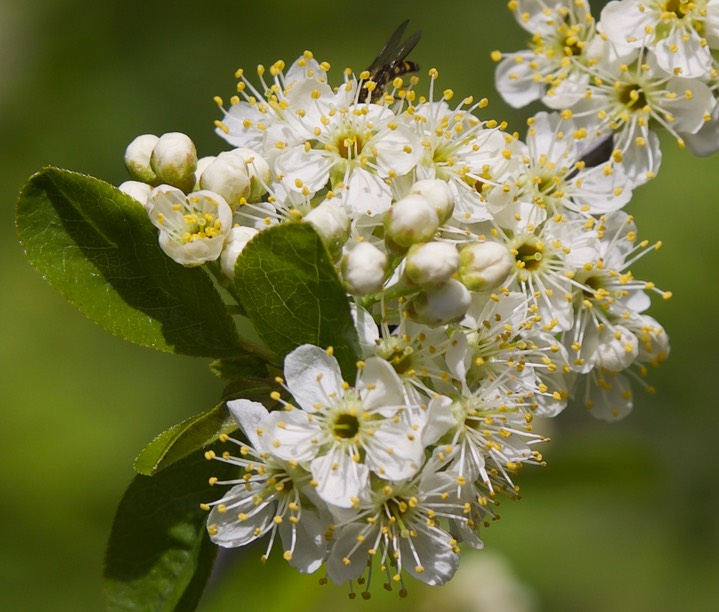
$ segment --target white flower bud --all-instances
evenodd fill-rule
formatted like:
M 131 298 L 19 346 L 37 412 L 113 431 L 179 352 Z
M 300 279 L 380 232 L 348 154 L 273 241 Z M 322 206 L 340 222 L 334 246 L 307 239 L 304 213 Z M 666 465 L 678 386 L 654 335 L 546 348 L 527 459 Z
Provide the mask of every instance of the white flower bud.
M 343 259 L 341 268 L 344 281 L 349 292 L 354 295 L 367 295 L 379 292 L 382 288 L 388 262 L 387 256 L 378 248 L 367 242 L 360 242 L 346 254 Z
M 157 177 L 158 181 L 178 188 L 186 192 L 191 191 L 195 183 L 195 172 L 197 164 L 197 153 L 194 143 L 187 135 L 176 132 L 164 134 L 160 137 L 153 150 L 150 161 L 151 166 Z
M 467 312 L 471 303 L 471 294 L 463 284 L 451 278 L 447 283 L 431 291 L 421 292 L 411 299 L 407 307 L 407 311 L 410 317 L 417 322 L 430 326 L 438 326 L 461 320 Z
M 459 264 L 459 255 L 456 248 L 453 244 L 435 241 L 411 246 L 406 257 L 404 274 L 410 282 L 425 288 L 435 287 L 444 284 L 457 271 Z
M 221 196 L 209 191 L 199 191 L 186 195 L 179 189 L 166 185 L 162 185 L 152 190 L 148 199 L 150 221 L 160 230 L 159 243 L 163 251 L 176 262 L 188 267 L 193 267 L 219 258 L 225 239 L 232 226 L 232 210 Z
M 230 279 L 234 278 L 235 265 L 238 257 L 249 241 L 257 235 L 259 231 L 253 228 L 242 226 L 235 226 L 230 231 L 226 239 L 220 258 L 222 271 L 225 276 Z
M 502 244 L 494 242 L 477 242 L 464 247 L 459 254 L 460 263 L 459 268 L 459 278 L 471 291 L 490 291 L 500 286 L 506 280 L 514 265 L 515 261 L 508 249 Z
M 238 148 L 231 152 L 242 157 L 246 163 L 246 167 L 250 181 L 250 192 L 247 198 L 248 202 L 258 202 L 267 191 L 266 187 L 270 182 L 272 178 L 272 172 L 268 163 L 260 154 L 249 148 Z
M 329 200 L 326 200 L 309 212 L 303 219 L 311 224 L 323 240 L 328 249 L 332 253 L 337 253 L 348 239 L 350 231 L 350 221 L 345 209 L 341 206 Z
M 230 206 L 235 207 L 239 206 L 250 195 L 250 179 L 247 169 L 247 165 L 243 156 L 232 151 L 228 151 L 219 154 L 205 169 L 200 177 L 200 186 L 204 189 L 208 189 L 223 196 Z
M 157 136 L 150 134 L 145 134 L 137 137 L 130 143 L 126 149 L 124 158 L 125 164 L 131 176 L 138 181 L 149 183 L 155 183 L 157 179 L 156 174 L 152 168 L 150 161 L 153 150 L 159 140 Z
M 384 225 L 387 236 L 394 242 L 402 247 L 408 247 L 415 243 L 424 242 L 431 240 L 440 224 L 439 216 L 431 202 L 422 196 L 415 194 L 411 194 L 396 202 L 385 214 Z
M 200 179 L 204 171 L 216 158 L 216 156 L 206 156 L 199 159 L 198 160 L 195 172 L 195 185 L 193 190 L 201 190 Z
M 426 179 L 415 182 L 412 186 L 410 193 L 420 195 L 426 198 L 432 204 L 436 211 L 441 223 L 446 222 L 452 215 L 454 208 L 454 196 L 447 182 L 439 179 Z
M 147 208 L 148 196 L 152 190 L 151 186 L 143 182 L 135 181 L 126 181 L 119 185 L 118 189 L 143 205 L 143 207 Z

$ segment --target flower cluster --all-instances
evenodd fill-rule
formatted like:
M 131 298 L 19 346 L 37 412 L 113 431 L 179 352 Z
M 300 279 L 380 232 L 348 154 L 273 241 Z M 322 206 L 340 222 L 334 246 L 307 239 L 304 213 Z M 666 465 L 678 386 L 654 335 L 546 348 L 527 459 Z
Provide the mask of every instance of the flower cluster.
M 286 70 L 283 62 L 258 69 L 259 87 L 238 70 L 237 93 L 217 123 L 217 133 L 234 148 L 215 157 L 198 159 L 193 143 L 181 133 L 138 137 L 126 150 L 126 164 L 134 178 L 120 187 L 145 206 L 166 254 L 183 266 L 211 265 L 230 280 L 241 252 L 257 233 L 280 223 L 310 223 L 324 242 L 348 295 L 363 354 L 356 380 L 344 381 L 330 347 L 301 346 L 285 357 L 282 384 L 291 401 L 274 392 L 275 410 L 242 398 L 227 403 L 245 439 L 222 436 L 236 450 L 207 456 L 236 465 L 240 474 L 220 500 L 206 504 L 210 537 L 221 546 L 238 547 L 269 534 L 268 554 L 279 533 L 286 560 L 302 572 L 313 572 L 324 564 L 332 582 L 366 581 L 376 566 L 391 583 L 402 583 L 402 571 L 429 584 L 444 584 L 457 568 L 460 542 L 480 548 L 479 527 L 492 517 L 497 494 L 517 495 L 515 476 L 521 465 L 543 463 L 533 445 L 545 439 L 531 430 L 534 417 L 555 417 L 574 395 L 598 418 L 616 421 L 632 409 L 631 383 L 668 357 L 668 340 L 661 325 L 645 313 L 651 292 L 669 296 L 631 273 L 633 262 L 661 245 L 638 240 L 634 219 L 622 210 L 637 187 L 657 171 L 660 157 L 654 123 L 700 142 L 715 107 L 710 75 L 693 73 L 702 62 L 683 47 L 676 52 L 665 40 L 710 28 L 711 20 L 691 3 L 677 2 L 677 19 L 654 24 L 663 37 L 632 34 L 617 41 L 592 20 L 585 1 L 511 3 L 523 26 L 536 33 L 532 50 L 504 57 L 498 69 L 501 94 L 518 106 L 540 97 L 560 111 L 532 116 L 524 142 L 496 121 L 477 118 L 488 102 L 469 98 L 456 102 L 450 89 L 435 93 L 438 71 L 430 70 L 427 96 L 417 94 L 417 77 L 376 84 L 369 74 L 346 70 L 340 85 L 330 85 L 327 66 L 306 52 Z M 605 8 L 607 19 L 629 19 L 636 1 L 622 0 Z
M 512 0 L 509 5 L 520 25 L 532 34 L 530 49 L 508 54 L 494 53 L 494 59 L 499 62 L 496 78 L 497 89 L 509 104 L 520 107 L 539 99 L 551 109 L 571 109 L 574 119 L 597 134 L 614 135 L 615 155 L 622 155 L 635 181 L 647 180 L 656 174 L 661 158 L 656 131 L 660 127 L 671 133 L 682 147 L 686 145 L 697 155 L 708 155 L 719 149 L 719 107 L 717 103 L 717 64 L 712 52 L 719 48 L 719 1 L 712 0 L 613 0 L 603 8 L 599 22 L 594 19 L 587 0 Z

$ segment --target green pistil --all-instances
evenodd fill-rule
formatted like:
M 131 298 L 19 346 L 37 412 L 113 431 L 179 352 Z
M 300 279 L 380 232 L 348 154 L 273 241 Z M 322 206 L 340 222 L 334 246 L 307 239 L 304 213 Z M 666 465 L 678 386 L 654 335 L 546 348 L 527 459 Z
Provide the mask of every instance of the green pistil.
M 359 433 L 360 426 L 359 421 L 355 416 L 345 413 L 338 416 L 334 423 L 332 431 L 337 438 L 341 440 L 352 439 Z

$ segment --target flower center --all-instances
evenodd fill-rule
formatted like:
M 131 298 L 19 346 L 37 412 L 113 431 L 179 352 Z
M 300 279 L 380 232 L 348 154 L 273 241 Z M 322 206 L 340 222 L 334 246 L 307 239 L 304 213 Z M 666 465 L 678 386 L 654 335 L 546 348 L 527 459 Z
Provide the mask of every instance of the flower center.
M 665 12 L 669 13 L 673 13 L 677 18 L 683 18 L 689 11 L 690 7 L 686 1 L 678 0 L 668 0 L 665 5 Z
M 583 290 L 584 295 L 588 298 L 592 298 L 595 296 L 595 292 L 603 287 L 604 283 L 602 277 L 598 276 L 591 276 L 584 280 L 584 285 L 593 291 Z
M 363 138 L 360 135 L 352 133 L 346 133 L 340 135 L 337 139 L 336 143 L 338 154 L 342 158 L 350 160 L 355 159 L 359 156 L 362 151 L 364 144 Z
M 622 88 L 619 94 L 619 100 L 622 105 L 628 109 L 637 110 L 643 109 L 648 103 L 648 101 L 643 91 L 639 85 L 635 84 L 629 84 Z
M 356 416 L 346 413 L 341 413 L 336 418 L 332 427 L 332 432 L 338 440 L 351 439 L 355 437 L 359 433 L 360 425 L 359 421 Z
M 517 248 L 517 254 L 515 255 L 515 259 L 526 271 L 534 271 L 538 270 L 544 257 L 542 245 L 538 243 L 534 244 L 524 243 Z

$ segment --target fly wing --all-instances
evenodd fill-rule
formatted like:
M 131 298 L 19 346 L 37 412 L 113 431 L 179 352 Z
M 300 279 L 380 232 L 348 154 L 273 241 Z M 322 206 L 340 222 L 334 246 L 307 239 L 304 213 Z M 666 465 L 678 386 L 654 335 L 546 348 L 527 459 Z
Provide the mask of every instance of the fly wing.
M 383 47 L 379 52 L 367 70 L 372 74 L 395 59 L 395 52 L 397 48 L 406 46 L 406 43 L 401 46 L 401 40 L 409 22 L 409 18 L 399 25 L 389 38 Z M 407 40 L 415 38 L 412 48 L 416 45 L 419 39 L 419 31 Z M 412 50 L 410 48 L 406 50 L 404 58 Z

